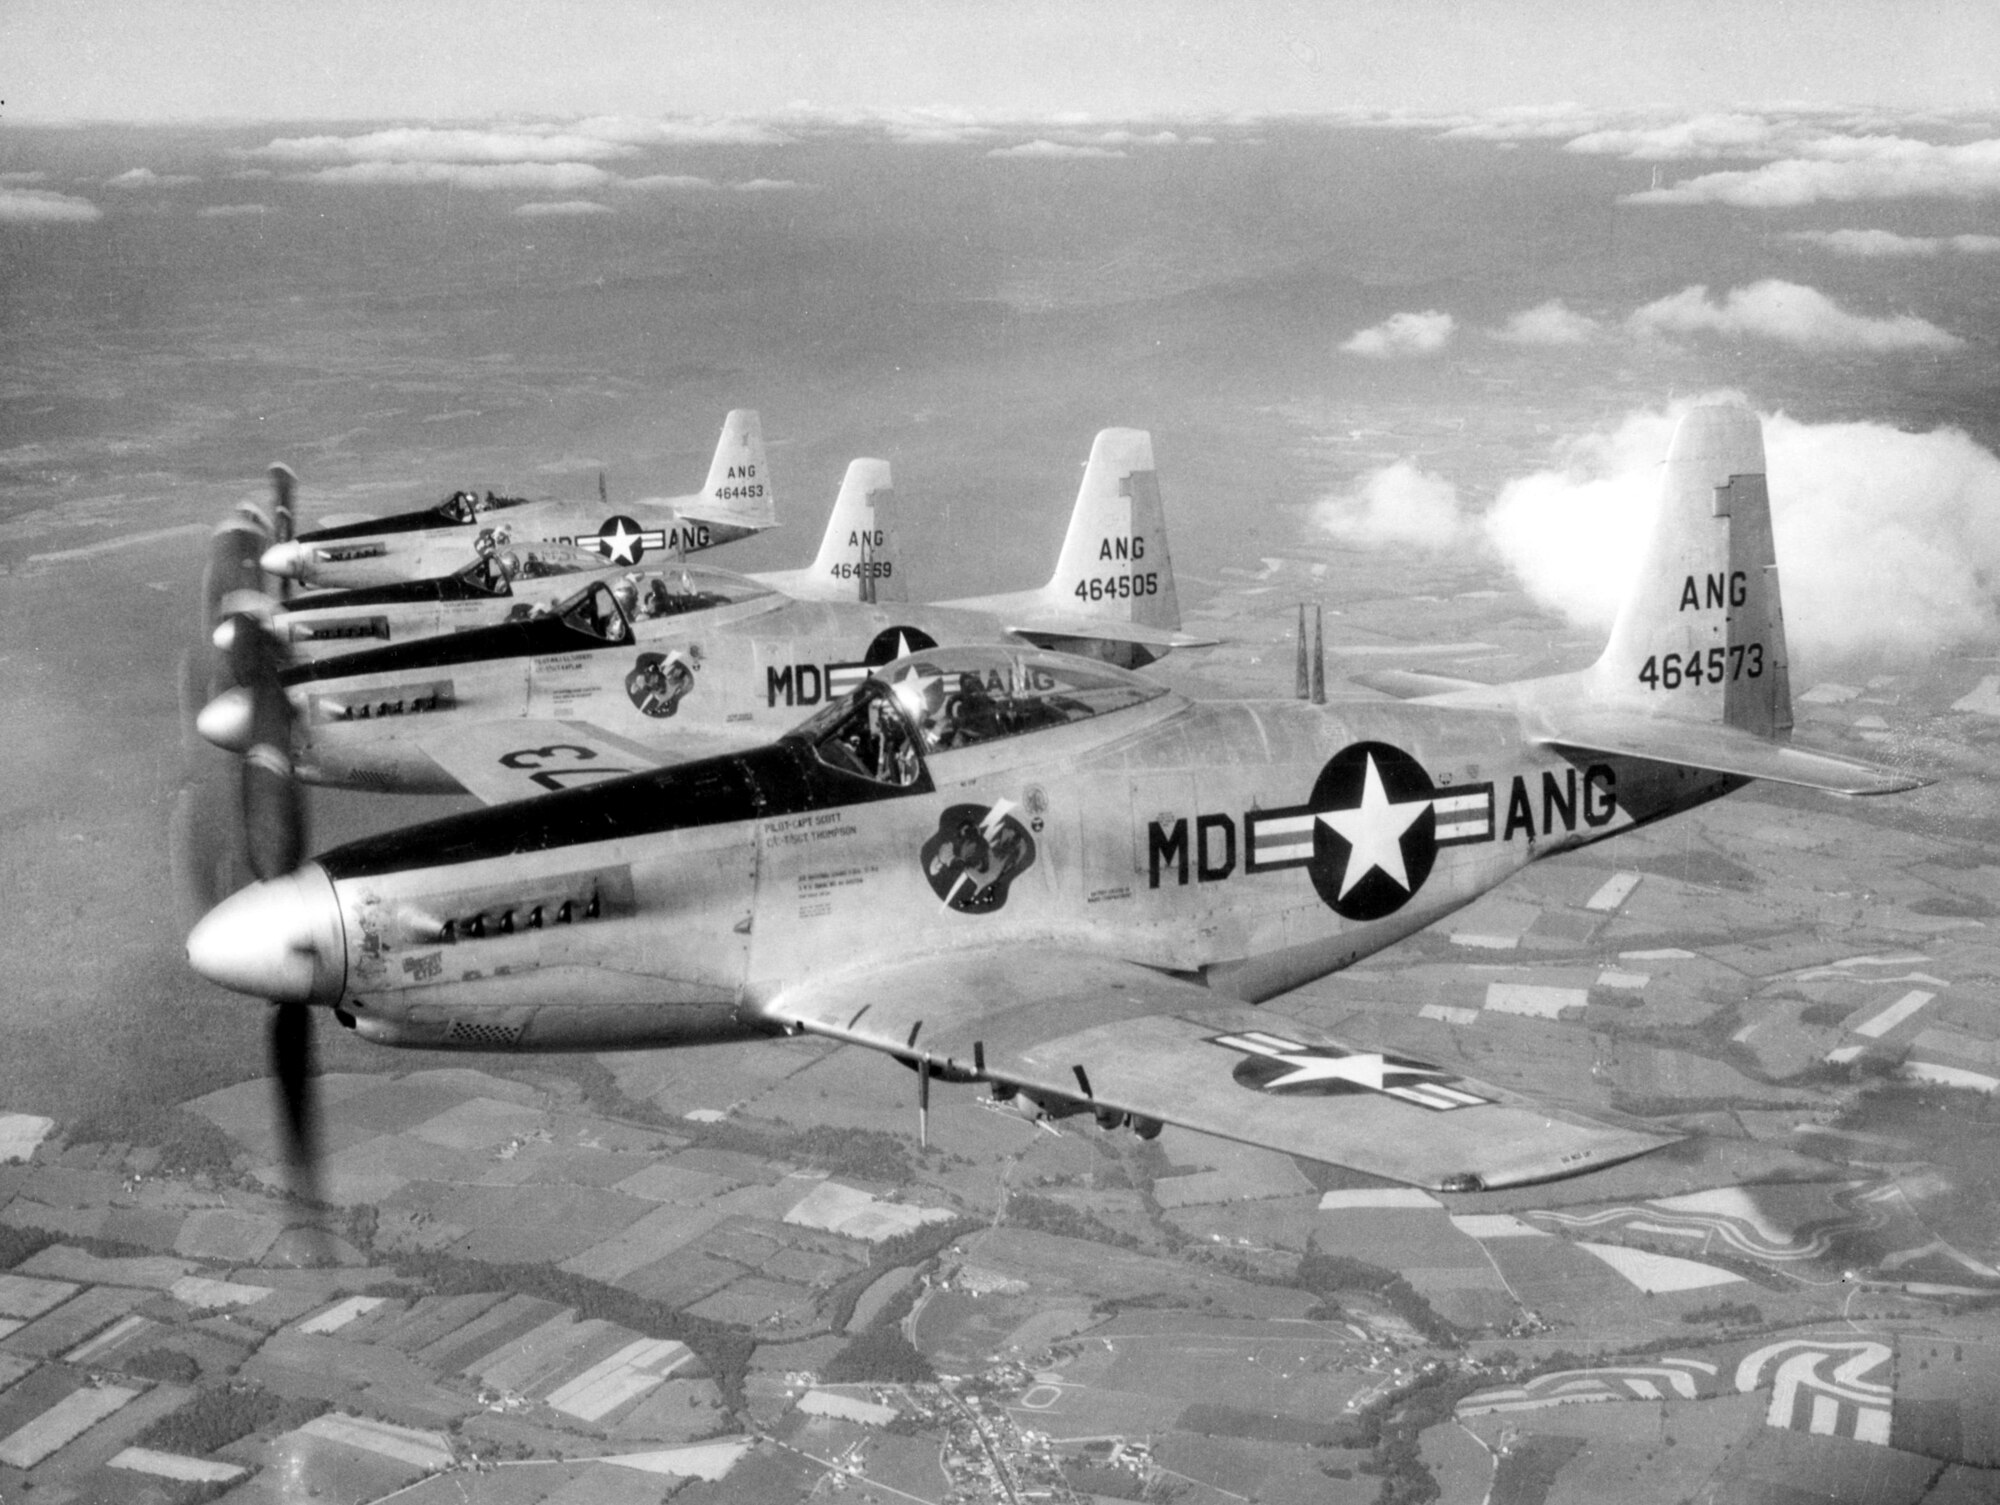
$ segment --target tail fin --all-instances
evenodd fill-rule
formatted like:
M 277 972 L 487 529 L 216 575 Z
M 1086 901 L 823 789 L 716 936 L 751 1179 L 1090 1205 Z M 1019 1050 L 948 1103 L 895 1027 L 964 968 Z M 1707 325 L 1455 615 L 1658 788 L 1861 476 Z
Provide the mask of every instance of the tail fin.
M 774 496 L 770 481 L 759 415 L 755 410 L 732 410 L 727 416 L 701 494 L 683 501 L 679 509 L 682 515 L 697 521 L 722 524 L 751 532 L 769 528 L 776 522 Z
M 1697 406 L 1683 418 L 1668 455 L 1661 507 L 1640 574 L 1616 621 L 1607 647 L 1590 674 L 1605 699 L 1675 719 L 1715 722 L 1774 741 L 1788 739 L 1792 726 L 1788 660 L 1767 492 L 1761 427 L 1755 414 L 1740 406 Z
M 1055 572 L 1041 594 L 1051 610 L 1111 617 L 1171 631 L 1180 629 L 1180 615 L 1149 431 L 1135 429 L 1105 429 L 1096 436 Z
M 844 581 L 850 588 L 839 593 L 849 598 L 882 601 L 908 600 L 906 575 L 896 569 L 896 503 L 889 461 L 856 457 L 847 468 L 809 575 L 817 581 Z M 861 588 L 865 582 L 872 588 L 865 597 Z

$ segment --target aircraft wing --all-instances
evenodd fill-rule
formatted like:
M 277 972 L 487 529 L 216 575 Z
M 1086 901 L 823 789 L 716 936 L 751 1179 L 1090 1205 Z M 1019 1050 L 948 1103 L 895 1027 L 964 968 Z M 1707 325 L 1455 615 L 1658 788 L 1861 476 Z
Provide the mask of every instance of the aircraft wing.
M 1441 1191 L 1529 1184 L 1599 1168 L 1663 1146 L 1676 1137 L 1593 1121 L 1401 1056 L 1354 1048 L 1278 1015 L 1222 1000 L 1206 988 L 1130 963 L 1052 947 L 997 947 L 951 951 L 801 982 L 771 1000 L 762 1011 L 773 1023 L 878 1049 L 909 1061 L 924 1057 L 941 1076 L 974 1071 L 1042 1100 L 1080 1103 L 1107 1113 L 1128 1113 Z
M 1535 741 L 1573 758 L 1606 755 L 1640 758 L 1746 778 L 1800 786 L 1847 796 L 1890 794 L 1921 787 L 1931 780 L 1877 764 L 1806 750 L 1723 725 L 1682 722 L 1636 714 L 1609 712 L 1566 717 L 1560 730 L 1538 736 Z
M 670 748 L 641 744 L 580 720 L 505 719 L 441 729 L 419 742 L 424 753 L 469 793 L 489 806 L 581 786 L 742 747 L 742 742 L 698 735 L 678 735 Z

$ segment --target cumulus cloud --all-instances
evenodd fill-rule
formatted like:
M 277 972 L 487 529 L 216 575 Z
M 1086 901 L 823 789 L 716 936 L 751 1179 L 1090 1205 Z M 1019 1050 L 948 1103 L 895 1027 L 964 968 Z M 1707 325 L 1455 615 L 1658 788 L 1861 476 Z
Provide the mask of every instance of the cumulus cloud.
M 1946 251 L 1968 254 L 1990 254 L 2000 251 L 2000 235 L 1963 234 L 1946 237 L 1923 237 L 1907 236 L 1886 230 L 1849 228 L 1829 231 L 1791 231 L 1786 238 L 1846 255 L 1865 258 L 1932 257 Z
M 2000 459 L 1955 428 L 1911 435 L 1881 422 L 1810 424 L 1780 414 L 1764 416 L 1770 494 L 1789 642 L 1795 653 L 1888 653 L 1912 656 L 1997 630 L 1994 581 L 2000 578 Z M 1686 401 L 1667 410 L 1633 412 L 1612 429 L 1562 443 L 1550 468 L 1506 483 L 1484 520 L 1484 532 L 1533 597 L 1582 626 L 1606 631 L 1628 590 L 1657 510 L 1661 466 Z
M 200 181 L 197 176 L 181 174 L 159 174 L 146 167 L 135 167 L 106 180 L 106 186 L 121 189 L 140 189 L 185 186 Z
M 770 122 L 728 118 L 690 118 L 602 116 L 575 122 L 569 129 L 583 138 L 629 146 L 662 145 L 775 145 L 790 139 Z
M 1769 339 L 1812 351 L 1857 350 L 1880 352 L 1957 349 L 1964 341 L 1914 314 L 1874 317 L 1848 312 L 1812 287 L 1776 279 L 1768 279 L 1728 292 L 1720 303 L 1710 299 L 1706 286 L 1696 285 L 1637 309 L 1627 319 L 1627 329 L 1640 336 L 1701 332 Z
M 720 186 L 713 180 L 702 176 L 679 174 L 657 174 L 614 179 L 614 186 L 627 191 L 644 192 L 714 191 Z
M 1427 355 L 1442 349 L 1454 332 L 1456 320 L 1448 313 L 1428 309 L 1422 312 L 1398 312 L 1379 325 L 1359 331 L 1338 347 L 1342 352 L 1379 359 L 1408 355 Z
M 576 192 L 601 188 L 615 181 L 612 175 L 591 164 L 578 162 L 518 162 L 479 164 L 415 161 L 372 161 L 325 168 L 301 175 L 310 182 L 351 186 L 398 185 L 442 185 L 474 191 Z
M 1010 159 L 1051 160 L 1123 158 L 1127 155 L 1124 151 L 1091 145 L 1071 144 L 1039 138 L 1016 146 L 992 149 L 987 153 L 988 157 Z
M 1493 338 L 1512 343 L 1545 346 L 1567 346 L 1587 343 L 1602 333 L 1602 325 L 1595 319 L 1569 309 L 1560 299 L 1552 299 L 1542 304 L 1513 314 L 1500 329 L 1492 331 Z
M 1565 145 L 1566 150 L 1585 154 L 1612 155 L 1639 160 L 1764 156 L 1791 133 L 1786 124 L 1760 114 L 1710 113 L 1662 124 L 1594 130 L 1572 138 Z
M 613 212 L 608 206 L 593 200 L 571 200 L 526 202 L 516 206 L 512 213 L 524 217 L 583 217 L 609 214 Z
M 0 223 L 77 223 L 95 221 L 103 217 L 103 211 L 87 200 L 55 191 L 7 186 L 0 186 Z
M 1438 129 L 1446 139 L 1505 142 L 1569 139 L 1596 127 L 1605 117 L 1576 103 L 1560 103 L 1551 105 L 1498 107 L 1478 114 L 1441 118 L 1414 115 L 1388 116 L 1357 123 L 1396 126 L 1414 126 Z
M 1678 183 L 1625 196 L 1622 202 L 1640 205 L 1726 204 L 1751 208 L 1797 207 L 1823 201 L 1844 202 L 1915 197 L 1974 199 L 2000 195 L 2000 138 L 1944 145 L 1897 135 L 1827 135 L 1801 144 L 1794 153 L 1756 168 L 1703 174 Z
M 261 216 L 273 212 L 269 206 L 261 203 L 240 203 L 204 206 L 197 211 L 198 217 L 213 218 L 237 218 Z
M 345 136 L 328 135 L 276 139 L 248 155 L 288 162 L 562 163 L 607 159 L 631 154 L 635 148 L 624 142 L 580 131 L 556 133 L 425 128 L 399 128 Z
M 1464 530 L 1456 487 L 1447 479 L 1424 471 L 1407 461 L 1398 461 L 1370 472 L 1350 491 L 1329 496 L 1316 503 L 1312 514 L 1317 525 L 1340 541 L 1366 545 L 1410 545 L 1438 549 L 1451 545 Z

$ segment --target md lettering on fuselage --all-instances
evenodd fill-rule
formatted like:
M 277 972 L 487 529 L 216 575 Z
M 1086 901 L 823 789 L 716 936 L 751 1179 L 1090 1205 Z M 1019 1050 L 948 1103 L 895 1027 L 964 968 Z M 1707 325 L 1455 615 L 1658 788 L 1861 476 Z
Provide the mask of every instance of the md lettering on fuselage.
M 1743 571 L 1731 571 L 1726 574 L 1710 573 L 1698 579 L 1692 575 L 1686 575 L 1677 611 L 1741 607 L 1747 603 L 1747 574 Z
M 842 697 L 860 685 L 872 671 L 873 665 L 858 663 L 798 663 L 766 667 L 766 707 L 787 706 L 813 706 Z
M 1434 815 L 1428 840 L 1435 848 L 1548 837 L 1609 826 L 1616 812 L 1615 775 L 1610 765 L 1592 764 L 1580 774 L 1574 767 L 1541 772 L 1538 791 L 1531 775 L 1514 775 L 1507 788 L 1504 816 L 1496 804 L 1497 785 L 1489 783 L 1440 786 L 1426 801 Z M 1225 880 L 1240 871 L 1249 876 L 1305 866 L 1314 850 L 1316 824 L 1324 813 L 1307 806 L 1245 811 L 1240 818 L 1224 812 L 1201 812 L 1193 818 L 1153 819 L 1147 825 L 1148 885 L 1157 890 L 1166 876 L 1177 886 Z

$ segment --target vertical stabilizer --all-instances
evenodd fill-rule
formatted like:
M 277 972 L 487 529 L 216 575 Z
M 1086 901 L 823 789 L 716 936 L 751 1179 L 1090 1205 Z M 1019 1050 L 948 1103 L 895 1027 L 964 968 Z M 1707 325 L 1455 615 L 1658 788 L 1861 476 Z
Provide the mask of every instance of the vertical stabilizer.
M 758 413 L 754 410 L 732 410 L 727 417 L 701 494 L 682 501 L 679 510 L 683 516 L 702 522 L 722 524 L 746 531 L 758 531 L 775 525 L 775 506 Z
M 1743 407 L 1718 405 L 1693 408 L 1681 422 L 1667 460 L 1660 511 L 1642 565 L 1591 678 L 1601 696 L 1663 716 L 1718 722 L 1768 738 L 1786 738 L 1792 727 L 1786 645 L 1768 500 L 1761 428 L 1755 415 Z
M 905 572 L 897 568 L 896 505 L 890 462 L 881 459 L 856 458 L 848 466 L 810 572 L 821 582 L 843 582 L 842 595 L 861 600 L 858 583 L 865 578 L 872 589 L 865 599 L 884 602 L 909 600 Z
M 1108 616 L 1166 630 L 1179 630 L 1180 619 L 1150 433 L 1135 429 L 1105 429 L 1096 436 L 1056 570 L 1042 594 L 1052 610 Z

